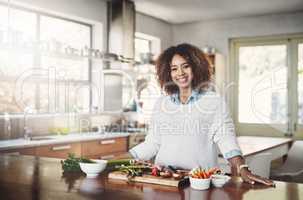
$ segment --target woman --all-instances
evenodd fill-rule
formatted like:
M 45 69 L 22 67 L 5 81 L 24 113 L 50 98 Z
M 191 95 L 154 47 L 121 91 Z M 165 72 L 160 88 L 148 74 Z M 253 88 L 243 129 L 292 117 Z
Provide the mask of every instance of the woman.
M 129 151 L 132 157 L 145 160 L 149 160 L 155 157 L 155 163 L 161 165 L 171 165 L 182 168 L 189 169 L 199 166 L 206 168 L 218 166 L 217 159 L 217 145 L 224 157 L 231 165 L 233 175 L 240 175 L 243 180 L 252 184 L 259 182 L 268 185 L 273 185 L 273 182 L 259 176 L 252 174 L 245 163 L 235 136 L 234 126 L 225 104 L 221 97 L 217 93 L 213 92 L 210 86 L 211 80 L 210 66 L 204 54 L 196 47 L 189 44 L 179 44 L 181 45 L 171 47 L 164 51 L 158 58 L 156 66 L 158 79 L 161 87 L 167 95 L 160 97 L 155 104 L 151 121 L 149 133 L 144 142 L 136 146 Z

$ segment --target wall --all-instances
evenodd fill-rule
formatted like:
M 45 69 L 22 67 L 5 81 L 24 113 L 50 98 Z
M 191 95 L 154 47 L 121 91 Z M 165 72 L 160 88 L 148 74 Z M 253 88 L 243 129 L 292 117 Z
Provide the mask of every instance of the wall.
M 228 56 L 228 39 L 230 38 L 256 36 L 275 35 L 280 34 L 299 33 L 303 33 L 303 12 L 297 12 L 299 13 L 282 14 L 270 15 L 253 17 L 249 17 L 233 19 L 210 21 L 204 21 L 193 23 L 177 25 L 173 25 L 173 44 L 177 44 L 181 42 L 188 42 L 196 45 L 200 47 L 204 47 L 206 45 L 213 46 L 226 56 Z
M 163 50 L 171 46 L 173 42 L 172 39 L 172 25 L 168 23 L 158 19 L 137 12 L 136 15 L 136 32 L 144 33 L 145 34 L 160 38 L 161 42 L 161 49 Z

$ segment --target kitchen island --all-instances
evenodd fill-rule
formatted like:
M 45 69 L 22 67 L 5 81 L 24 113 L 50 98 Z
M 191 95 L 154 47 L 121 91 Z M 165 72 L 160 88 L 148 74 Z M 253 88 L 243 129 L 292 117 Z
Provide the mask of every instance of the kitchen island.
M 63 174 L 61 168 L 60 159 L 29 156 L 14 156 L 4 155 L 0 157 L 0 200 L 6 200 L 53 199 L 71 199 L 76 200 L 81 199 L 106 199 L 117 200 L 121 199 L 125 200 L 148 199 L 157 199 L 188 200 L 192 199 L 233 200 L 256 200 L 261 199 L 290 200 L 298 200 L 303 198 L 303 184 L 280 182 L 276 182 L 276 188 L 268 187 L 261 185 L 250 185 L 245 183 L 237 182 L 233 180 L 228 183 L 222 188 L 211 188 L 205 191 L 200 191 L 194 190 L 189 187 L 179 188 L 173 187 L 139 183 L 129 183 L 122 181 L 108 179 L 106 173 L 102 173 L 98 178 L 92 179 L 85 178 L 85 174 L 80 173 L 75 173 Z

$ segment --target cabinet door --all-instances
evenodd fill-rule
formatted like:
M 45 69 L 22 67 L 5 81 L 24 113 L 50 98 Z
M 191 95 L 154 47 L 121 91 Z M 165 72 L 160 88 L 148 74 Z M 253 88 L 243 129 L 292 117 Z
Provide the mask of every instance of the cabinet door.
M 123 137 L 121 138 L 117 138 L 102 140 L 98 140 L 87 142 L 83 142 L 82 145 L 82 156 L 99 156 L 103 155 L 103 156 L 107 155 L 111 155 L 113 153 L 122 152 L 126 152 L 127 150 L 127 137 Z
M 81 156 L 81 143 L 67 143 L 63 144 L 49 145 L 45 146 L 37 147 L 36 151 L 36 155 L 39 156 L 45 157 L 62 158 L 66 158 L 68 157 L 68 153 L 73 153 L 77 156 Z

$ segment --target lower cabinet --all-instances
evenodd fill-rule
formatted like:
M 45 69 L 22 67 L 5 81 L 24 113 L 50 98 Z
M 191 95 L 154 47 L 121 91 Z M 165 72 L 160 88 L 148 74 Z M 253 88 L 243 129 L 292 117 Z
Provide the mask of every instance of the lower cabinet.
M 122 138 L 117 138 L 102 140 L 98 140 L 86 142 L 82 142 L 82 156 L 89 158 L 96 159 L 113 159 L 117 156 L 127 151 L 128 142 L 128 138 L 126 137 L 120 137 Z
M 81 156 L 81 143 L 68 143 L 64 144 L 61 144 L 51 145 L 36 147 L 36 156 L 46 157 L 61 158 L 67 158 L 69 153 L 72 153 L 76 155 L 74 156 Z
M 69 153 L 73 153 L 78 157 L 82 156 L 87 158 L 96 159 L 113 159 L 117 156 L 123 154 L 127 152 L 128 146 L 128 137 L 121 137 L 119 138 L 105 139 L 82 142 L 72 143 L 56 144 L 40 146 L 36 147 L 24 148 L 8 150 L 0 150 L 0 154 L 26 155 L 30 155 L 44 157 L 60 158 L 64 159 L 67 158 Z

